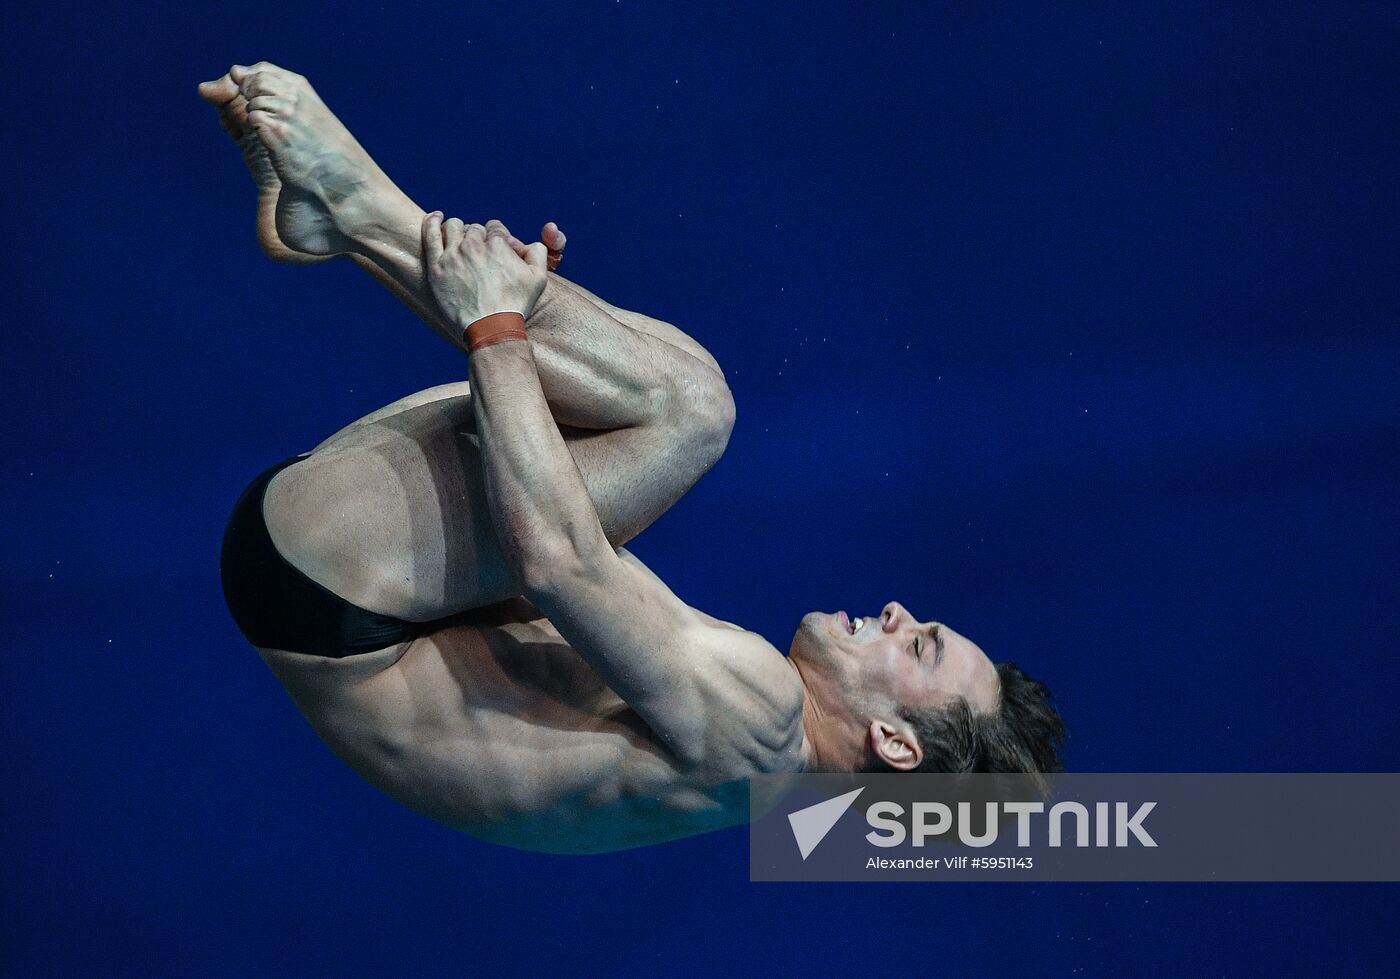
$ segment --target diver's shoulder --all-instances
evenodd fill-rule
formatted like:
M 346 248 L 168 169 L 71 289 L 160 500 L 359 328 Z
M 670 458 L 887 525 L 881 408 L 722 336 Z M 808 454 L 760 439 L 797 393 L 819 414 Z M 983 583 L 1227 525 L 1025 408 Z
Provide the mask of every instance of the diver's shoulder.
M 736 776 L 790 770 L 801 761 L 803 739 L 802 718 L 804 690 L 796 671 L 784 656 L 761 635 L 717 619 L 706 629 L 704 658 L 712 668 L 700 672 L 707 675 L 705 738 L 727 762 L 721 766 Z

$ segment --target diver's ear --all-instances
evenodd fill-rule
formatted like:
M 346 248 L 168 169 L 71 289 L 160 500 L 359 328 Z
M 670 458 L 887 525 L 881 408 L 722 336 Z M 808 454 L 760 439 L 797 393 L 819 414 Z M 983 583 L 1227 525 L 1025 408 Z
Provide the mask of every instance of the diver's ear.
M 916 769 L 922 761 L 922 749 L 912 731 L 906 726 L 897 727 L 885 721 L 873 720 L 870 725 L 869 736 L 872 750 L 887 766 L 897 771 L 910 771 Z

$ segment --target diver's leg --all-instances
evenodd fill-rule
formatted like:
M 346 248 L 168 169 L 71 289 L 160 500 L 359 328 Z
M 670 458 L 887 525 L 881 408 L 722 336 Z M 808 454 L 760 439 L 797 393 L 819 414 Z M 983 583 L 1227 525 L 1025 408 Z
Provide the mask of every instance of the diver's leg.
M 486 503 L 467 384 L 432 389 L 381 411 L 326 440 L 308 460 L 278 474 L 265 497 L 268 525 L 283 554 L 315 580 L 362 607 L 412 620 L 433 620 L 508 597 L 517 591 L 496 539 Z M 609 540 L 620 546 L 660 516 L 717 461 L 727 442 L 734 418 L 733 398 L 719 373 L 671 344 L 621 326 L 599 307 L 562 299 L 554 278 L 528 324 L 544 387 Z
M 253 66 L 200 85 L 200 94 L 215 106 L 226 129 L 239 141 L 259 189 L 258 238 L 270 256 L 296 262 L 347 254 L 418 313 L 446 339 L 464 349 L 462 336 L 440 319 L 425 286 L 420 253 L 422 212 L 380 169 L 301 77 L 273 66 Z M 669 323 L 614 307 L 566 279 L 553 274 L 529 324 L 542 382 L 558 419 L 580 427 L 608 429 L 631 423 L 623 403 L 614 398 L 598 398 L 596 389 L 574 390 L 570 380 L 602 368 L 593 352 L 610 345 L 610 335 L 621 331 L 640 336 L 654 359 L 681 355 L 669 369 L 685 372 L 701 366 L 719 374 L 718 364 L 702 346 Z M 546 244 L 562 249 L 563 235 L 546 225 Z
M 485 509 L 466 394 L 449 385 L 382 411 L 327 440 L 309 460 L 279 474 L 266 495 L 268 524 L 283 554 L 323 585 L 364 607 L 405 618 L 433 619 L 495 600 L 513 592 Z M 622 544 L 662 513 L 719 457 L 732 424 L 732 402 L 712 358 L 672 326 L 619 311 L 554 275 L 529 324 L 545 388 L 611 540 Z M 282 179 L 277 228 L 288 245 L 328 252 L 352 250 L 421 310 L 420 211 L 388 181 L 360 150 L 306 87 L 297 98 L 310 106 L 302 119 L 293 111 L 261 123 Z M 274 97 L 255 87 L 250 106 L 255 115 Z M 212 101 L 232 78 L 200 89 Z M 319 129 L 340 127 L 313 152 Z M 358 165 L 352 174 L 336 167 Z
M 331 591 L 364 608 L 413 621 L 435 620 L 519 594 L 495 535 L 485 494 L 468 385 L 464 383 L 435 390 L 443 396 L 387 412 L 344 431 L 329 445 L 275 476 L 264 497 L 264 512 L 274 543 L 292 564 Z M 610 542 L 620 546 L 660 516 L 723 452 L 728 425 L 695 425 L 689 411 L 663 399 L 645 424 L 609 431 L 560 427 Z

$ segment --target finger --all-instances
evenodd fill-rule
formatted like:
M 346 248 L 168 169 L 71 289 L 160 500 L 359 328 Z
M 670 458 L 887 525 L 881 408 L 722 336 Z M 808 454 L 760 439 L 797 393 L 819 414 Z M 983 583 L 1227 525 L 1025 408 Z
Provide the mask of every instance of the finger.
M 567 238 L 555 222 L 549 222 L 542 228 L 540 238 L 550 251 L 557 251 L 562 252 L 567 243 Z
M 523 259 L 524 255 L 516 251 L 510 244 L 507 236 L 499 235 L 493 235 L 485 238 L 485 245 L 489 252 L 494 252 L 502 258 L 517 256 Z
M 485 227 L 479 224 L 471 224 L 465 228 L 466 237 L 473 240 L 482 241 L 485 237 Z
M 492 219 L 485 224 L 485 233 L 488 238 L 495 237 L 501 237 L 514 240 L 507 228 L 500 220 Z
M 450 250 L 458 246 L 464 236 L 464 226 L 461 220 L 455 217 L 447 220 L 443 226 L 444 243 L 445 249 Z
M 562 261 L 563 251 L 567 243 L 567 238 L 554 222 L 549 222 L 542 228 L 541 238 L 548 251 L 548 268 L 551 272 L 556 269 Z
M 425 215 L 421 228 L 422 240 L 426 262 L 431 266 L 439 260 L 443 251 L 443 242 L 441 226 L 442 220 L 442 212 L 434 211 Z
M 524 259 L 529 266 L 540 271 L 546 271 L 548 267 L 548 249 L 543 243 L 537 242 L 527 247 Z

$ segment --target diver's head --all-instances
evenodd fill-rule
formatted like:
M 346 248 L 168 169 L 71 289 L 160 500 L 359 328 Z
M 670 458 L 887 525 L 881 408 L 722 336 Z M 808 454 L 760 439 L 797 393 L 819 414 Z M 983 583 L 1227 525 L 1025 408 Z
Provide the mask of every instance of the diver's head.
M 790 660 L 801 676 L 809 700 L 803 717 L 809 740 L 821 766 L 846 770 L 960 772 L 1043 772 L 1060 770 L 1059 748 L 1064 736 L 1063 722 L 1050 703 L 1049 691 L 1011 663 L 993 664 L 980 646 L 941 623 L 919 621 L 898 603 L 890 602 L 878 616 L 852 618 L 845 613 L 811 613 L 804 618 L 791 643 Z

